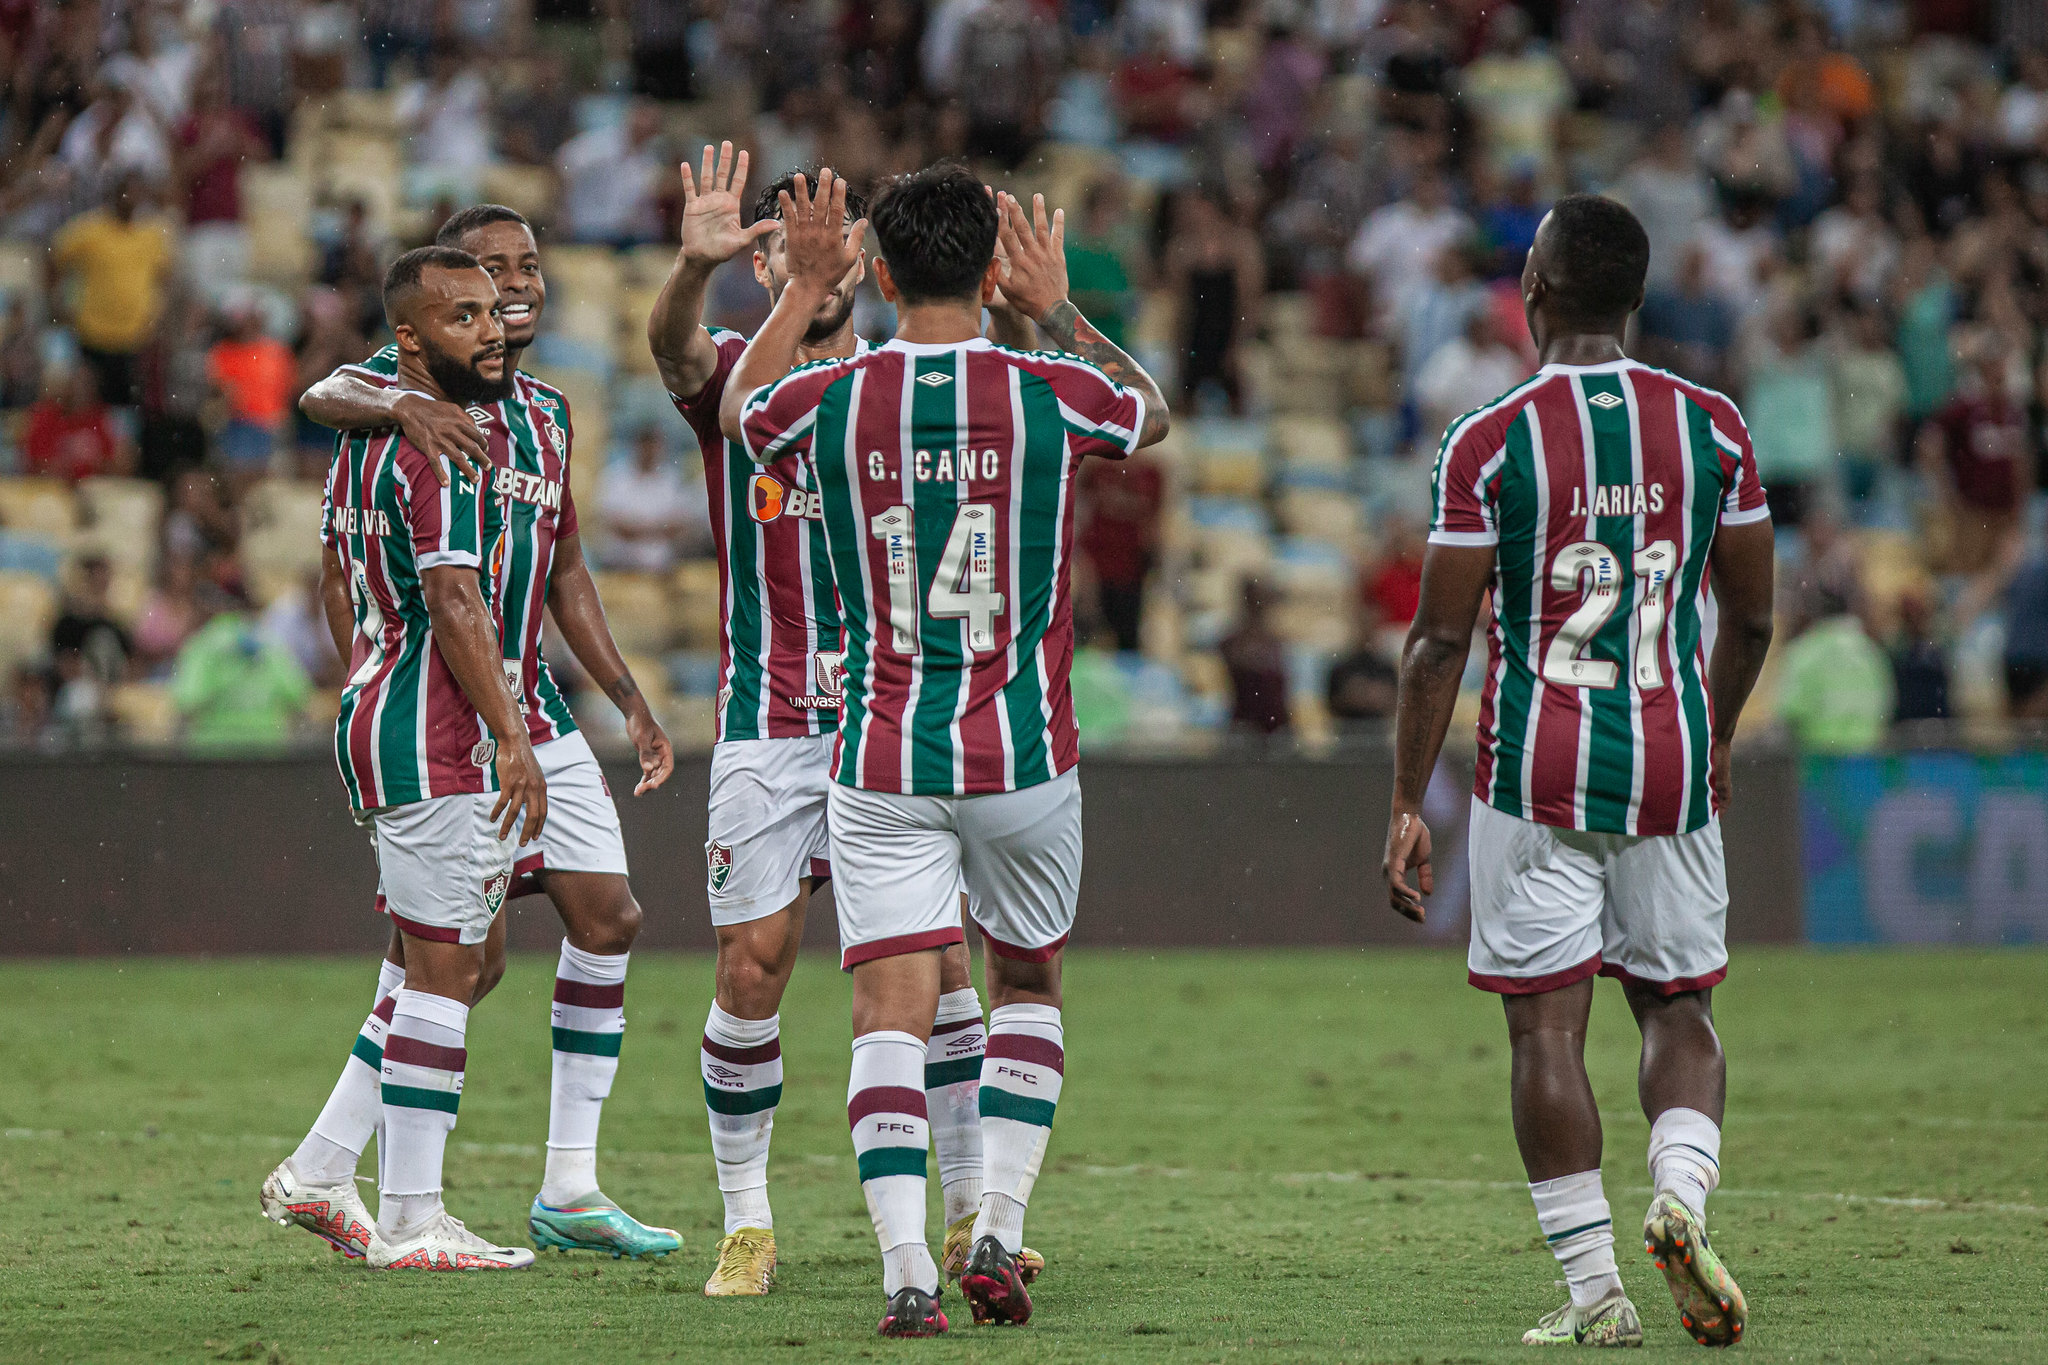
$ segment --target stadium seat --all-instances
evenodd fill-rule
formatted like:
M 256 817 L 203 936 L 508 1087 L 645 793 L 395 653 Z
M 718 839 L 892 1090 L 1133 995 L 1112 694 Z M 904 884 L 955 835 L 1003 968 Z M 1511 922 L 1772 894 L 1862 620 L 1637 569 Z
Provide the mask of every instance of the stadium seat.
M 68 545 L 78 526 L 78 502 L 70 486 L 60 479 L 41 476 L 0 477 L 0 522 L 11 534 L 40 538 L 60 546 Z
M 289 166 L 251 164 L 242 168 L 240 184 L 249 243 L 248 268 L 252 278 L 283 286 L 295 286 L 310 276 L 314 263 L 314 249 L 305 227 L 311 216 L 314 199 L 314 183 Z
M 1329 417 L 1305 415 L 1276 416 L 1268 425 L 1274 452 L 1285 465 L 1340 470 L 1348 466 L 1351 456 L 1349 438 L 1341 422 Z
M 243 502 L 244 533 L 240 551 L 250 594 L 262 606 L 274 601 L 318 567 L 322 488 L 315 482 L 272 478 L 263 480 L 250 487 Z
M 674 633 L 668 597 L 660 580 L 644 574 L 601 571 L 593 575 L 614 636 L 623 651 L 658 654 L 670 647 Z
M 109 696 L 109 708 L 124 738 L 133 743 L 149 746 L 167 746 L 176 740 L 178 728 L 178 715 L 167 687 L 151 683 L 132 683 L 113 688 Z
M 484 200 L 506 205 L 535 220 L 544 221 L 552 218 L 559 191 L 556 175 L 552 169 L 501 163 L 483 168 L 479 192 Z
M 40 575 L 18 572 L 0 572 L 0 668 L 10 674 L 16 665 L 46 657 L 49 645 L 48 633 L 58 611 L 59 599 L 55 585 Z
M 95 476 L 80 483 L 76 490 L 84 515 L 81 539 L 114 562 L 150 573 L 155 566 L 164 501 L 163 486 L 150 480 Z

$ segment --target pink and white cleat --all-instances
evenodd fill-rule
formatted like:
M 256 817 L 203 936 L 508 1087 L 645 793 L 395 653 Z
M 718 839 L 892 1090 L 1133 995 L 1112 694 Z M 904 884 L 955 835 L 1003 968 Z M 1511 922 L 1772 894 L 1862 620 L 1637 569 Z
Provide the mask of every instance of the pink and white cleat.
M 411 1269 L 437 1271 L 521 1270 L 534 1265 L 535 1253 L 528 1249 L 494 1245 L 473 1233 L 444 1209 L 392 1242 L 380 1236 L 366 1258 L 371 1269 Z
M 298 1226 L 318 1236 L 347 1257 L 365 1259 L 377 1241 L 375 1222 L 357 1191 L 353 1177 L 331 1185 L 314 1185 L 300 1180 L 288 1160 L 278 1165 L 264 1181 L 258 1198 L 264 1218 L 283 1226 Z

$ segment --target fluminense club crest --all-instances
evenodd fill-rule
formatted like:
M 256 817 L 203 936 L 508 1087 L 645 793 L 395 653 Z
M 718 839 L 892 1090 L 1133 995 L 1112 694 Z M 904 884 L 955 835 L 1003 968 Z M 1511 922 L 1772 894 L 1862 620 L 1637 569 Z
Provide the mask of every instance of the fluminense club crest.
M 708 882 L 710 892 L 715 895 L 723 893 L 729 881 L 733 864 L 733 852 L 729 846 L 713 841 L 707 847 Z

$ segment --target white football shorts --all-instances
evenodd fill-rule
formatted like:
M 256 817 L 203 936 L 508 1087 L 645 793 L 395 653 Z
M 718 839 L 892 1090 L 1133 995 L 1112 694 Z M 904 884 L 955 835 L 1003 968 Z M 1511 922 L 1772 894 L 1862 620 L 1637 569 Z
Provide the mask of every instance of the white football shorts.
M 1082 804 L 1077 768 L 1057 778 L 1013 792 L 968 796 L 915 796 L 867 791 L 832 782 L 829 803 L 837 908 L 844 970 L 865 961 L 962 942 L 958 895 L 967 892 L 970 913 L 992 953 L 1021 960 L 1046 961 L 1063 947 L 1072 931 L 1082 865 Z
M 534 747 L 547 787 L 548 812 L 539 839 L 522 847 L 516 846 L 524 821 L 523 812 L 514 828 L 515 860 L 511 898 L 539 892 L 541 870 L 627 874 L 628 868 L 618 814 L 604 774 L 582 732 L 572 732 Z
M 795 900 L 803 877 L 832 877 L 827 820 L 827 792 L 835 735 L 828 733 L 814 736 L 724 741 L 713 746 L 706 853 L 710 915 L 714 925 L 723 926 L 759 919 L 783 910 Z
M 490 812 L 498 799 L 497 793 L 451 795 L 369 812 L 379 868 L 378 910 L 388 913 L 401 930 L 414 937 L 439 942 L 482 944 L 506 898 L 511 877 L 513 842 L 500 837 Z
M 1726 976 L 1725 926 L 1727 898 L 1722 839 L 1718 818 L 1686 834 L 1641 836 L 1576 831 L 1539 824 L 1500 811 L 1474 796 L 1468 837 L 1472 913 L 1467 977 L 1475 987 L 1502 994 L 1534 994 L 1562 988 L 1598 973 L 1649 986 L 1666 995 L 1714 986 Z

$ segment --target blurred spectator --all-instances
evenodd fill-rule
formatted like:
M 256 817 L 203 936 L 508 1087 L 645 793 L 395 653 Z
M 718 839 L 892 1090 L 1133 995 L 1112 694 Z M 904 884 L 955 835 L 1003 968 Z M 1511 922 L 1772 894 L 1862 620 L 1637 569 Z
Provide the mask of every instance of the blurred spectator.
M 1873 171 L 1853 179 L 1843 202 L 1821 213 L 1813 224 L 1810 249 L 1818 283 L 1825 290 L 1847 294 L 1863 302 L 1880 298 L 1900 263 L 1901 247 L 1896 233 L 1884 217 L 1882 178 Z
M 192 556 L 184 554 L 165 554 L 161 559 L 158 578 L 146 596 L 135 625 L 133 641 L 137 669 L 145 676 L 154 677 L 166 670 L 185 642 L 204 621 L 198 599 L 198 580 Z
M 1418 611 L 1425 547 L 1423 535 L 1413 520 L 1398 513 L 1383 519 L 1377 557 L 1367 565 L 1360 579 L 1360 600 L 1373 609 L 1383 630 L 1406 631 Z
M 189 467 L 176 474 L 164 525 L 164 554 L 198 563 L 208 555 L 233 552 L 239 539 L 239 525 L 233 508 L 223 499 L 221 487 L 211 472 Z
M 1103 335 L 1121 348 L 1129 349 L 1126 328 L 1137 307 L 1137 288 L 1145 271 L 1143 235 L 1127 214 L 1126 192 L 1122 180 L 1111 178 L 1092 183 L 1086 190 L 1079 222 L 1070 221 L 1065 246 L 1071 301 Z
M 97 374 L 100 397 L 112 405 L 126 407 L 138 402 L 135 368 L 136 354 L 148 343 L 163 311 L 165 282 L 173 259 L 170 230 L 160 219 L 139 217 L 139 187 L 132 178 L 121 180 L 108 209 L 95 209 L 66 224 L 53 241 L 49 259 L 53 297 L 69 283 L 77 287 L 70 317 L 84 357 Z
M 1524 165 L 1513 169 L 1500 183 L 1499 192 L 1486 199 L 1481 212 L 1481 232 L 1490 252 L 1485 271 L 1489 277 L 1509 284 L 1519 296 L 1519 279 L 1548 205 L 1540 196 L 1534 167 Z
M 1889 659 L 1869 636 L 1860 620 L 1839 597 L 1828 600 L 1825 616 L 1785 646 L 1777 700 L 1778 713 L 1801 749 L 1809 753 L 1844 754 L 1871 752 L 1882 744 L 1894 711 L 1894 685 Z
M 1480 307 L 1468 313 L 1463 332 L 1438 349 L 1422 367 L 1413 385 L 1421 421 L 1421 439 L 1434 447 L 1455 418 L 1497 398 L 1525 378 L 1529 371 L 1520 355 L 1501 340 L 1496 316 L 1491 309 Z
M 708 526 L 709 500 L 701 479 L 686 481 L 679 462 L 667 453 L 660 428 L 650 424 L 636 434 L 630 461 L 610 461 L 599 477 L 596 503 L 608 536 L 601 561 L 611 568 L 665 574 L 681 557 L 684 536 L 696 528 Z
M 1812 495 L 1832 483 L 1837 450 L 1834 428 L 1835 400 L 1827 357 L 1818 342 L 1819 320 L 1809 309 L 1787 307 L 1771 319 L 1751 354 L 1742 407 L 1753 440 L 1758 472 L 1765 485 L 1774 524 L 1781 527 L 1799 526 Z
M 1465 103 L 1474 111 L 1486 156 L 1495 174 L 1510 176 L 1521 170 L 1535 171 L 1545 183 L 1554 183 L 1557 170 L 1555 159 L 1561 138 L 1560 121 L 1573 105 L 1574 91 L 1562 61 L 1534 40 L 1532 25 L 1524 9 L 1503 5 L 1490 11 L 1485 54 L 1464 68 L 1461 84 Z
M 696 96 L 689 31 L 695 19 L 690 6 L 671 0 L 628 0 L 625 9 L 630 22 L 633 93 L 651 99 L 665 101 L 686 101 Z
M 655 241 L 662 235 L 656 197 L 673 169 L 660 153 L 658 114 L 652 105 L 637 100 L 630 106 L 623 121 L 584 132 L 565 143 L 557 156 L 561 175 L 564 225 L 570 241 L 625 246 Z
M 1449 185 L 1440 171 L 1424 170 L 1407 195 L 1373 212 L 1350 244 L 1346 259 L 1351 268 L 1370 278 L 1383 323 L 1391 326 L 1404 314 L 1410 293 L 1429 279 L 1431 267 L 1445 249 L 1471 235 L 1473 222 L 1451 203 Z
M 267 470 L 277 438 L 288 416 L 297 373 L 295 359 L 287 345 L 264 332 L 261 312 L 247 303 L 229 310 L 227 334 L 211 348 L 208 357 L 208 380 L 225 400 L 227 416 L 216 447 L 227 468 L 239 477 L 251 477 Z
M 1006 169 L 1015 169 L 1040 136 L 1043 106 L 1058 82 L 1058 26 L 1048 23 L 1028 0 L 978 0 L 961 27 L 951 90 L 966 114 L 969 151 L 975 156 L 989 158 Z
M 230 101 L 256 123 L 275 153 L 283 152 L 288 115 L 294 102 L 293 60 L 297 43 L 300 6 L 292 0 L 217 0 L 214 10 L 217 38 L 226 57 Z
M 1894 724 L 1948 720 L 1951 716 L 1949 697 L 1949 674 L 1944 648 L 1933 632 L 1933 609 L 1926 595 L 1915 589 L 1902 594 L 1897 605 L 1899 623 L 1890 651 L 1895 697 Z
M 1256 235 L 1231 218 L 1229 205 L 1217 194 L 1200 192 L 1181 195 L 1174 205 L 1174 230 L 1165 252 L 1165 275 L 1182 308 L 1181 388 L 1192 409 L 1206 384 L 1219 385 L 1233 413 L 1241 410 L 1243 398 L 1238 347 L 1258 326 L 1264 291 L 1263 256 Z
M 42 391 L 43 379 L 42 337 L 29 316 L 26 298 L 18 290 L 7 300 L 4 321 L 0 321 L 0 410 L 22 407 L 35 401 Z
M 1711 185 L 1696 163 L 1684 124 L 1670 121 L 1653 129 L 1644 152 L 1634 161 L 1612 189 L 1613 196 L 1628 206 L 1643 224 L 1651 247 L 1645 290 L 1653 294 L 1677 288 L 1686 251 L 1714 211 Z
M 1248 578 L 1242 586 L 1241 613 L 1235 628 L 1218 645 L 1232 688 L 1230 724 L 1233 733 L 1263 739 L 1290 731 L 1289 683 L 1284 644 L 1267 619 L 1274 600 L 1263 582 Z
M 65 130 L 57 154 L 72 170 L 89 195 L 99 198 L 124 180 L 133 180 L 154 187 L 169 183 L 172 165 L 169 141 L 156 110 L 135 95 L 133 63 L 109 62 L 102 67 L 95 83 L 95 99 Z
M 479 62 L 465 61 L 456 49 L 445 45 L 434 50 L 426 76 L 409 82 L 400 92 L 393 113 L 408 137 L 411 164 L 472 175 L 493 161 L 493 134 L 489 105 L 490 91 Z
M 1949 334 L 1957 313 L 1956 291 L 1932 241 L 1924 237 L 1909 244 L 1902 255 L 1899 271 L 1892 283 L 1892 299 L 1897 319 L 1894 343 L 1907 379 L 1907 414 L 1915 419 L 1927 417 L 1946 402 L 1956 380 Z
M 1565 55 L 1588 101 L 1622 124 L 1641 127 L 1682 120 L 1691 112 L 1692 83 L 1685 78 L 1687 19 L 1694 9 L 1676 0 L 1612 0 L 1597 4 L 1576 4 L 1563 9 Z
M 1752 191 L 1732 191 L 1725 193 L 1722 214 L 1703 223 L 1693 239 L 1703 258 L 1704 277 L 1708 290 L 1723 301 L 1740 323 L 1760 311 L 1765 303 L 1768 284 L 1778 270 L 1779 239 L 1765 220 L 1766 197 Z
M 343 677 L 343 661 L 337 656 L 323 606 L 320 588 L 321 572 L 317 566 L 308 566 L 295 585 L 272 602 L 261 615 L 257 630 L 268 642 L 285 650 L 314 684 L 322 688 L 339 686 Z
M 341 231 L 323 250 L 317 281 L 341 293 L 354 328 L 365 336 L 374 334 L 385 325 L 381 299 L 382 251 L 369 222 L 367 205 L 360 198 L 348 201 Z
M 1142 647 L 1142 622 L 1146 581 L 1156 560 L 1159 525 L 1166 489 L 1164 472 L 1157 460 L 1141 450 L 1124 460 L 1087 462 L 1080 471 L 1080 490 L 1083 506 L 1079 543 L 1090 564 L 1099 590 L 1100 612 L 1120 652 L 1138 652 Z
M 184 261 L 186 277 L 201 291 L 244 276 L 248 254 L 240 186 L 241 167 L 250 162 L 268 160 L 269 146 L 251 119 L 228 104 L 225 79 L 211 66 L 198 75 L 191 111 L 176 130 L 177 166 L 185 217 Z
M 359 0 L 363 42 L 370 61 L 370 78 L 373 87 L 380 90 L 386 87 L 394 62 L 407 58 L 416 70 L 425 70 L 429 60 L 439 7 L 422 5 L 415 0 Z
M 56 476 L 73 483 L 92 476 L 132 473 L 135 450 L 116 425 L 108 407 L 99 400 L 95 372 L 81 364 L 68 373 L 51 372 L 48 395 L 29 407 L 20 439 L 24 473 Z
M 246 609 L 232 603 L 189 638 L 177 656 L 170 685 L 172 700 L 184 723 L 184 739 L 194 750 L 224 752 L 276 749 L 286 744 L 313 691 L 306 673 L 288 651 L 264 638 Z
M 1707 289 L 1705 250 L 1694 243 L 1680 251 L 1680 263 L 1672 286 L 1649 289 L 1638 317 L 1639 351 L 1643 361 L 1671 370 L 1695 382 L 1717 389 L 1729 388 L 1727 358 L 1736 336 L 1737 317 L 1727 300 Z
M 68 657 L 75 656 L 85 674 L 102 687 L 113 687 L 125 680 L 133 648 L 130 636 L 111 616 L 109 601 L 112 585 L 112 567 L 104 555 L 91 554 L 80 561 L 62 611 L 51 627 L 50 652 L 62 672 Z
M 1489 296 L 1476 277 L 1473 262 L 1474 252 L 1460 242 L 1444 247 L 1428 265 L 1428 276 L 1407 292 L 1401 315 L 1402 367 L 1403 380 L 1413 392 L 1418 374 L 1441 348 L 1463 336 L 1472 316 L 1488 311 Z
M 1291 263 L 1293 279 L 1279 282 L 1284 286 L 1305 289 L 1315 306 L 1317 334 L 1336 337 L 1358 336 L 1367 320 L 1367 297 L 1362 282 L 1345 271 L 1345 251 L 1376 202 L 1382 169 L 1368 153 L 1368 132 L 1358 119 L 1343 117 L 1333 120 L 1330 130 L 1310 147 L 1293 180 L 1291 190 L 1270 216 L 1265 230 L 1277 248 L 1275 267 Z
M 303 310 L 304 326 L 295 357 L 295 378 L 289 394 L 289 422 L 295 433 L 295 443 L 305 457 L 323 471 L 335 447 L 335 433 L 297 412 L 296 402 L 305 389 L 324 378 L 340 365 L 359 362 L 369 347 L 349 313 L 348 301 L 335 290 L 315 286 L 306 291 Z
M 1849 494 L 1860 500 L 1870 496 L 1880 472 L 1896 464 L 1905 408 L 1906 376 L 1897 356 L 1888 344 L 1890 324 L 1881 306 L 1873 303 L 1856 308 L 1845 318 L 1833 342 L 1831 358 L 1835 405 L 1834 428 L 1842 454 Z
M 1254 155 L 1261 173 L 1271 178 L 1283 172 L 1293 159 L 1304 134 L 1306 122 L 1327 67 L 1323 51 L 1300 33 L 1297 17 L 1279 5 L 1267 8 L 1265 38 L 1242 103 Z
M 2014 568 L 2004 591 L 2002 604 L 2005 627 L 2003 662 L 2008 704 L 2013 717 L 2034 720 L 2048 718 L 2048 554 L 2037 549 Z
M 1201 114 L 1206 95 L 1190 66 L 1176 53 L 1166 27 L 1149 28 L 1141 42 L 1119 66 L 1114 77 L 1114 93 L 1125 134 L 1137 140 L 1176 145 L 1186 139 Z M 930 33 L 939 31 L 935 21 Z
M 1947 567 L 1967 573 L 1990 566 L 2019 526 L 2025 498 L 2037 482 L 2024 408 L 2007 392 L 2006 356 L 1990 334 L 1981 332 L 1966 341 L 1965 372 L 1954 397 L 1923 427 L 1918 456 L 1933 485 L 1941 490 L 1950 554 Z
M 2048 48 L 2022 51 L 2016 59 L 2017 82 L 2004 91 L 1998 110 L 1998 131 L 2008 149 L 2048 154 Z
M 560 147 L 575 133 L 575 104 L 568 88 L 564 63 L 559 53 L 536 53 L 531 63 L 531 83 L 527 89 L 502 100 L 498 125 L 500 148 L 509 159 L 527 166 L 553 165 Z M 665 8 L 662 0 L 638 0 L 642 5 Z
M 1332 662 L 1326 684 L 1326 705 L 1342 736 L 1362 737 L 1386 734 L 1398 695 L 1398 670 L 1379 648 L 1381 625 L 1377 612 L 1368 604 L 1360 604 L 1352 648 Z

